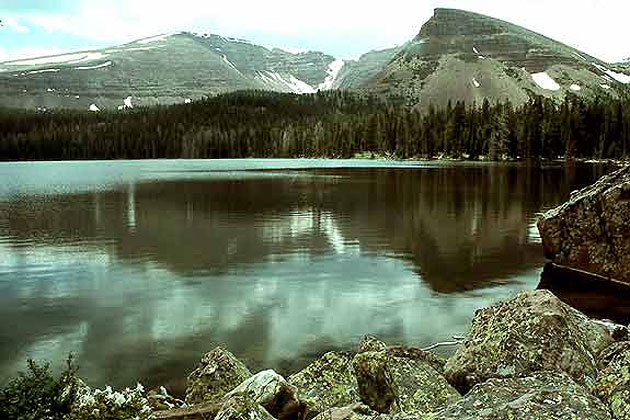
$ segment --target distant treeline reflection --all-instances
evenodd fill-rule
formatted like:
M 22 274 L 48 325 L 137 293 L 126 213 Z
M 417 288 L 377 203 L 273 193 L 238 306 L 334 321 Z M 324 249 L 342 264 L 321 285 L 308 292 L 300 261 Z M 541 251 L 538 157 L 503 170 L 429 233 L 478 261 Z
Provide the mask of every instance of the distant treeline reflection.
M 561 104 L 542 98 L 531 99 L 527 104 L 516 107 L 509 103 L 491 104 L 486 101 L 475 106 L 459 102 L 444 108 L 422 107 L 408 108 L 369 95 L 344 91 L 331 91 L 302 95 L 249 91 L 208 98 L 190 104 L 136 109 L 119 112 L 90 113 L 75 111 L 37 112 L 0 109 L 0 160 L 46 159 L 50 160 L 85 159 L 202 158 L 291 157 L 352 157 L 358 154 L 375 154 L 401 158 L 430 158 L 441 156 L 475 159 L 484 156 L 492 159 L 555 158 L 562 156 L 584 158 L 627 158 L 630 132 L 630 95 L 619 99 L 603 98 L 587 101 L 571 96 Z

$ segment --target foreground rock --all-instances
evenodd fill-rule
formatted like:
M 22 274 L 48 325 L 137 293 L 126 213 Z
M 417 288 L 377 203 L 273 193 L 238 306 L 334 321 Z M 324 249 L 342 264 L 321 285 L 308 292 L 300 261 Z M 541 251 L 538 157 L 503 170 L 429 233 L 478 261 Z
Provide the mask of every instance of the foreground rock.
M 274 417 L 261 406 L 247 397 L 248 396 L 238 395 L 230 398 L 224 402 L 221 409 L 216 415 L 215 420 L 274 420 Z
M 232 353 L 219 347 L 217 347 L 203 356 L 198 366 L 188 377 L 185 400 L 187 404 L 191 405 L 205 403 L 218 403 L 225 395 L 252 375 L 245 365 L 236 358 Z
M 541 235 L 546 256 L 558 264 L 569 266 L 630 283 L 630 167 L 625 167 L 611 174 L 603 177 L 594 184 L 573 194 L 569 201 L 546 213 L 539 219 L 538 226 Z
M 347 406 L 360 401 L 356 379 L 354 375 L 350 355 L 334 352 L 329 352 L 319 359 L 315 361 L 301 371 L 289 377 L 287 382 L 298 389 L 298 399 L 304 406 L 304 417 L 308 419 L 330 408 Z
M 378 417 L 379 413 L 374 411 L 369 407 L 361 403 L 357 403 L 346 407 L 336 408 L 329 409 L 321 413 L 312 420 L 372 420 Z
M 445 379 L 426 361 L 422 352 L 414 352 L 388 351 L 370 351 L 357 354 L 353 360 L 353 365 L 362 400 L 373 409 L 381 413 L 404 413 L 410 415 L 426 415 L 456 401 L 461 398 L 457 391 L 447 383 Z
M 488 379 L 526 376 L 536 371 L 543 370 L 566 372 L 580 384 L 592 384 L 597 376 L 597 368 L 595 355 L 606 347 L 613 341 L 607 329 L 590 321 L 587 317 L 562 302 L 547 290 L 538 290 L 533 292 L 522 293 L 511 299 L 477 311 L 474 316 L 467 339 L 445 366 L 444 374 L 448 381 L 463 393 L 467 392 L 471 387 Z
M 600 374 L 594 387 L 594 393 L 603 401 L 608 404 L 613 415 L 618 420 L 630 420 L 630 342 L 616 343 L 604 352 L 601 363 L 606 365 Z
M 588 420 L 611 420 L 607 407 L 584 388 L 575 382 L 567 374 L 551 372 L 534 373 L 531 377 L 500 379 L 491 379 L 482 384 L 475 385 L 471 391 L 459 402 L 433 415 L 431 418 L 443 420 L 463 420 L 501 419 L 522 420 L 555 419 Z
M 301 417 L 301 405 L 296 396 L 297 390 L 293 387 L 281 376 L 272 370 L 265 370 L 247 379 L 237 387 L 226 395 L 224 399 L 229 399 L 234 396 L 244 396 L 249 400 L 262 406 L 274 417 L 279 420 L 297 419 Z

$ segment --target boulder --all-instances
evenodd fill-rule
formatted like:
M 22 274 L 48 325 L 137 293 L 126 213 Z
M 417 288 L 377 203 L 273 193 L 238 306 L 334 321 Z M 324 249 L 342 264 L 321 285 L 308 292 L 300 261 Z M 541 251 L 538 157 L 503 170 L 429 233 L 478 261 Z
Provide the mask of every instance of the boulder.
M 300 418 L 301 410 L 301 405 L 297 398 L 297 390 L 286 381 L 283 377 L 272 370 L 264 370 L 247 379 L 226 395 L 224 399 L 228 399 L 239 394 L 246 397 L 250 400 L 261 405 L 274 417 L 279 420 L 292 419 L 296 419 Z
M 385 343 L 374 336 L 369 334 L 363 336 L 359 345 L 359 353 L 363 352 L 374 351 L 379 351 L 386 350 L 387 346 Z
M 187 404 L 191 405 L 203 403 L 215 403 L 220 401 L 226 394 L 252 375 L 245 365 L 236 358 L 232 353 L 219 347 L 217 347 L 203 356 L 198 366 L 187 378 L 187 386 L 185 400 Z
M 357 403 L 345 407 L 328 409 L 316 416 L 313 420 L 373 420 L 380 414 L 374 411 L 369 407 L 361 403 Z
M 337 352 L 330 352 L 325 354 L 319 359 L 313 362 L 304 369 L 288 378 L 288 383 L 297 388 L 299 401 L 305 406 L 304 418 L 309 419 L 330 408 L 347 406 L 360 401 L 356 379 L 354 375 L 350 356 L 346 354 Z
M 456 401 L 461 398 L 457 391 L 426 361 L 422 351 L 416 352 L 410 351 L 404 352 L 399 349 L 393 351 L 387 350 L 381 351 L 364 352 L 356 355 L 353 361 L 353 365 L 361 397 L 364 402 L 373 409 L 381 413 L 402 413 L 412 415 L 425 415 Z
M 518 294 L 513 298 L 476 311 L 466 340 L 448 361 L 445 367 L 444 375 L 449 382 L 464 394 L 475 384 L 484 382 L 488 379 L 524 376 L 539 370 L 566 372 L 580 384 L 592 384 L 597 375 L 595 355 L 608 346 L 613 340 L 606 328 L 591 322 L 586 316 L 562 302 L 550 292 L 546 290 L 537 290 Z
M 585 388 L 573 381 L 571 377 L 563 373 L 545 371 L 534 373 L 531 377 L 495 379 L 491 379 L 481 384 L 475 385 L 469 393 L 460 401 L 434 414 L 430 418 L 444 420 L 471 420 L 494 419 L 530 420 L 549 419 L 593 420 L 611 420 L 607 407 Z
M 595 385 L 592 392 L 608 405 L 615 419 L 620 420 L 630 420 L 630 342 L 620 342 L 615 344 L 605 351 L 603 362 L 607 364 L 600 373 Z
M 569 200 L 560 206 L 543 214 L 538 221 L 538 228 L 542 238 L 545 255 L 558 264 L 572 267 L 630 283 L 630 165 L 601 178 L 594 184 L 572 194 Z
M 217 414 L 214 420 L 274 420 L 274 417 L 260 405 L 243 395 L 236 395 L 226 400 Z

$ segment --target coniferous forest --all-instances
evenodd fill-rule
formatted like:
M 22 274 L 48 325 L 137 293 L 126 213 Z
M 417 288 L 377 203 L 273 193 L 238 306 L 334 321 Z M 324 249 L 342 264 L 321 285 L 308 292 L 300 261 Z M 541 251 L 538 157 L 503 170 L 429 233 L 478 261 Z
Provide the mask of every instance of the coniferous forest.
M 155 158 L 190 158 L 311 157 L 347 158 L 374 154 L 396 158 L 425 158 L 448 157 L 470 159 L 588 158 L 607 159 L 627 158 L 630 153 L 630 95 L 624 94 L 620 99 L 602 98 L 587 101 L 570 96 L 561 104 L 542 98 L 533 99 L 521 106 L 504 103 L 465 104 L 458 102 L 441 109 L 418 106 L 410 108 L 382 98 L 348 91 L 329 91 L 306 95 L 285 94 L 260 91 L 244 91 L 208 98 L 188 104 L 95 113 L 65 110 L 37 112 L 0 108 L 0 160 L 134 159 Z

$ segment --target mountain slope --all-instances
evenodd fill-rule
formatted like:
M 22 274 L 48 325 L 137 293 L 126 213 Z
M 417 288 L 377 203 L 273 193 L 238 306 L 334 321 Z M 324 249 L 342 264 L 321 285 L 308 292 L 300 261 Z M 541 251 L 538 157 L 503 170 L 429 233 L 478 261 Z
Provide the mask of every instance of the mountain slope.
M 419 34 L 398 53 L 386 67 L 364 86 L 378 92 L 400 96 L 406 103 L 444 105 L 450 101 L 482 102 L 486 98 L 492 101 L 511 101 L 518 104 L 526 101 L 535 94 L 560 100 L 569 93 L 590 98 L 597 94 L 615 94 L 616 89 L 623 84 L 630 83 L 630 76 L 612 70 L 607 63 L 544 36 L 515 25 L 483 15 L 455 9 L 436 9 L 434 15 L 422 28 Z
M 258 89 L 300 93 L 314 92 L 330 79 L 331 67 L 336 61 L 334 57 L 318 52 L 293 54 L 280 49 L 268 49 L 242 40 L 214 35 L 198 36 L 187 32 L 148 38 L 114 48 L 0 63 L 0 105 L 29 108 L 63 107 L 85 109 L 99 109 L 138 105 L 148 105 L 178 103 L 208 95 L 243 89 Z

